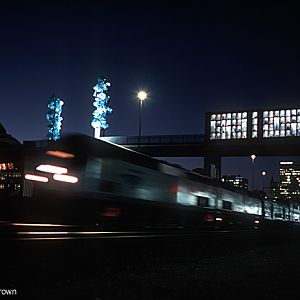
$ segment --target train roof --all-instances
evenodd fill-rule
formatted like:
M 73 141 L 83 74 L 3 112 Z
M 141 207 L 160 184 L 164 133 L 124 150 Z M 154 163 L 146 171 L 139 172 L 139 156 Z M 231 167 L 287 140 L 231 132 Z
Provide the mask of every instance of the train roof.
M 128 162 L 147 167 L 153 169 L 158 169 L 159 161 L 151 157 L 116 144 L 91 137 L 86 135 L 80 134 L 76 134 L 67 136 L 60 140 L 56 142 L 49 144 L 48 148 L 53 150 L 58 148 L 69 152 L 74 154 L 80 158 L 85 158 L 89 156 L 102 157 L 114 159 L 120 159 Z
M 81 134 L 71 134 L 55 142 L 48 143 L 47 149 L 54 150 L 63 150 L 73 154 L 80 159 L 86 159 L 88 156 L 103 157 L 111 159 L 117 159 L 162 172 L 162 165 L 167 166 L 169 171 L 167 172 L 169 175 L 180 176 L 180 177 L 216 186 L 242 194 L 246 194 L 253 197 L 249 191 L 227 185 L 216 179 L 205 175 L 196 173 L 169 163 L 165 161 L 158 160 L 149 156 L 110 142 L 93 138 L 93 137 Z

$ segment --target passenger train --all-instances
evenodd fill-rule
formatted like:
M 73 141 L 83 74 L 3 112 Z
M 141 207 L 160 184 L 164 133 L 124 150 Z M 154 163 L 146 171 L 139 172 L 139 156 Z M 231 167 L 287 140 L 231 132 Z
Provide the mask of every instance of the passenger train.
M 101 226 L 104 229 L 112 228 L 159 229 L 163 228 L 174 229 L 234 229 L 265 228 L 278 224 L 292 226 L 299 223 L 300 217 L 299 205 L 293 203 L 285 204 L 269 200 L 255 198 L 248 192 L 240 189 L 230 188 L 215 179 L 183 169 L 115 144 L 83 135 L 72 135 L 55 142 L 50 142 L 46 147 L 36 148 L 27 152 L 25 162 L 25 173 L 24 196 L 38 207 L 38 215 L 46 217 L 51 221 L 60 221 Z

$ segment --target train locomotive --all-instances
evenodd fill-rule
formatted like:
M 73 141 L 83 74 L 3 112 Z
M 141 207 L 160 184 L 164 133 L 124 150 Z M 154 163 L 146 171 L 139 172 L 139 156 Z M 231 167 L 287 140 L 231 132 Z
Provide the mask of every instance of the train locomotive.
M 299 223 L 300 217 L 299 206 L 294 203 L 282 203 L 253 197 L 249 192 L 229 187 L 215 179 L 183 169 L 115 144 L 83 135 L 71 135 L 55 142 L 49 142 L 47 147 L 36 148 L 27 152 L 25 162 L 25 172 L 24 195 L 38 212 L 36 215 L 52 222 L 58 221 L 99 226 L 105 229 L 111 228 L 126 229 L 187 229 L 191 230 L 206 229 L 236 229 L 263 228 L 277 224 L 292 226 Z

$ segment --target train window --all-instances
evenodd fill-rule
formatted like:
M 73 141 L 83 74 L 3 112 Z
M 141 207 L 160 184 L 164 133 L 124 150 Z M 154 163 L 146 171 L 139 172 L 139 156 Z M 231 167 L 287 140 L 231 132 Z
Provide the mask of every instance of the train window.
M 232 202 L 223 200 L 222 207 L 224 209 L 228 210 L 232 210 Z
M 202 207 L 209 207 L 209 198 L 200 196 L 197 196 L 197 206 Z

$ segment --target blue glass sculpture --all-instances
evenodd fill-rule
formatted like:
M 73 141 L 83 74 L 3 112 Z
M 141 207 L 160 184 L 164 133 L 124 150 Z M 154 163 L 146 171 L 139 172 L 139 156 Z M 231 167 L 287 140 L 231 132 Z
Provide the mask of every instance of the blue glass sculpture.
M 52 95 L 49 99 L 48 106 L 49 110 L 47 114 L 46 113 L 46 118 L 48 122 L 48 132 L 47 137 L 49 140 L 53 140 L 55 141 L 59 139 L 60 138 L 60 134 L 62 123 L 63 118 L 61 117 L 62 109 L 64 102 L 54 95 Z
M 95 129 L 94 137 L 96 138 L 100 138 L 101 134 L 101 130 L 103 130 L 109 127 L 107 121 L 107 115 L 112 112 L 112 108 L 108 107 L 107 104 L 110 98 L 110 96 L 106 93 L 108 93 L 111 85 L 110 82 L 108 82 L 106 78 L 98 78 L 97 80 L 97 84 L 93 87 L 94 91 L 93 97 L 95 98 L 93 104 L 96 108 L 94 112 L 92 113 L 93 117 L 91 122 L 91 126 Z

